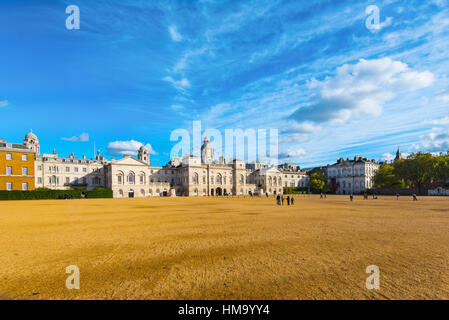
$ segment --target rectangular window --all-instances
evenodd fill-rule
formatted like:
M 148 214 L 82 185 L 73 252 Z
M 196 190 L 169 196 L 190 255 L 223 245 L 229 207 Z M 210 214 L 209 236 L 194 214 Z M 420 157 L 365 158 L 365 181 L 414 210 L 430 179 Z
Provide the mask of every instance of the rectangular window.
M 74 170 L 76 172 L 78 172 L 78 167 L 75 167 Z
M 6 160 L 12 160 L 12 154 L 8 153 L 7 155 L 6 153 Z
M 22 161 L 28 161 L 28 155 L 24 154 L 22 154 Z
M 40 164 L 38 167 L 37 165 L 37 170 L 40 171 L 42 170 L 42 166 Z
M 70 167 L 66 167 L 66 172 L 70 172 Z
M 42 178 L 40 177 L 38 177 L 38 184 L 42 184 Z
M 27 176 L 28 174 L 28 168 L 26 167 L 22 167 L 22 176 Z
M 83 172 L 87 172 L 87 168 L 83 168 Z
M 7 182 L 6 185 L 6 189 L 7 191 L 11 191 L 12 189 L 12 183 L 11 182 Z
M 120 175 L 118 176 L 117 177 L 118 184 L 122 184 L 122 176 Z
M 6 167 L 6 175 L 12 175 L 12 168 L 13 167 L 10 166 Z
M 69 184 L 70 182 L 70 178 L 67 177 L 66 180 L 66 184 Z
M 27 191 L 28 189 L 28 183 L 22 183 L 22 191 Z
M 84 176 L 83 180 L 83 184 L 86 184 L 87 182 L 87 180 Z

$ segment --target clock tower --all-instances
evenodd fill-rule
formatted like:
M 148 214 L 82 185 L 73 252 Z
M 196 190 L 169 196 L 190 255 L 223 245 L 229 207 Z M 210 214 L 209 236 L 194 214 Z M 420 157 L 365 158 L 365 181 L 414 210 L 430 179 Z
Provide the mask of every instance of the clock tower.
M 211 145 L 210 146 L 210 141 L 208 137 L 207 136 L 204 138 L 204 142 L 202 146 L 201 147 L 201 157 L 202 163 L 209 164 L 211 164 L 213 161 L 213 149 Z

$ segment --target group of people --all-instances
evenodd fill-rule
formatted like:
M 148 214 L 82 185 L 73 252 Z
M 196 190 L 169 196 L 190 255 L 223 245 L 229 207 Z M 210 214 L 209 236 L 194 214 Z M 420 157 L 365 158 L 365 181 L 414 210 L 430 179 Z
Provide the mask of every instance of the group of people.
M 277 205 L 284 205 L 284 200 L 288 201 L 287 202 L 287 205 L 294 205 L 294 200 L 293 196 L 287 196 L 285 199 L 284 196 L 278 195 L 277 195 L 276 199 Z

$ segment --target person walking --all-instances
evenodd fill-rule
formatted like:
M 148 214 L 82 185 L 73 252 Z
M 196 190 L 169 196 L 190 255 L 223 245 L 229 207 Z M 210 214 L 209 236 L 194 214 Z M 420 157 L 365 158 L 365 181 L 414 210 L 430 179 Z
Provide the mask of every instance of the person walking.
M 290 196 L 287 196 L 287 204 L 289 207 L 290 203 Z
M 399 193 L 396 193 L 397 200 L 399 200 L 399 195 L 400 197 Z
M 276 199 L 277 203 L 277 205 L 280 205 L 280 195 L 277 195 Z
M 320 199 L 323 199 L 323 192 L 321 192 L 320 195 Z
M 294 205 L 294 199 L 292 195 L 290 202 L 291 200 L 291 205 Z
M 413 196 L 413 201 L 418 201 L 417 196 L 416 194 L 411 195 Z
M 352 203 L 353 199 L 353 194 L 351 192 L 350 196 L 350 200 Z
M 284 204 L 284 197 L 282 195 L 281 200 L 283 206 Z

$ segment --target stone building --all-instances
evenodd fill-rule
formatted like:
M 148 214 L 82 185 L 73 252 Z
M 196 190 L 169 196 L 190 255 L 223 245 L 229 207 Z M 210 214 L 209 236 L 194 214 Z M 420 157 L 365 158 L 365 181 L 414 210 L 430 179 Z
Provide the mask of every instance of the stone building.
M 26 135 L 24 144 L 16 143 L 10 143 L 0 138 L 0 190 L 6 190 L 10 191 L 15 190 L 23 191 L 32 190 L 35 188 L 35 165 L 34 167 L 36 147 L 30 148 L 28 145 L 29 140 L 36 136 L 31 132 Z
M 336 186 L 336 194 L 358 194 L 372 188 L 374 184 L 373 178 L 379 169 L 380 165 L 375 160 L 371 160 L 356 156 L 352 160 L 348 159 L 344 160 L 343 158 L 338 159 L 336 163 L 327 167 L 327 174 L 328 182 Z
M 45 188 L 61 190 L 79 188 L 90 190 L 97 188 L 107 188 L 113 190 L 113 196 L 117 198 L 130 197 L 169 196 L 207 196 L 283 194 L 283 187 L 305 187 L 308 183 L 308 177 L 306 172 L 300 170 L 299 166 L 292 164 L 287 164 L 277 167 L 270 167 L 262 162 L 247 164 L 243 161 L 236 159 L 225 160 L 224 156 L 215 161 L 213 151 L 209 138 L 205 137 L 201 149 L 201 157 L 186 155 L 182 158 L 173 158 L 163 167 L 153 166 L 150 161 L 150 154 L 145 146 L 141 146 L 137 152 L 137 157 L 126 155 L 121 159 L 114 159 L 108 160 L 98 152 L 94 159 L 88 159 L 85 155 L 78 159 L 73 153 L 68 157 L 60 157 L 55 150 L 49 154 L 40 154 L 40 146 L 38 138 L 34 133 L 30 132 L 19 147 L 30 154 L 34 167 L 28 171 L 33 182 L 28 188 Z

